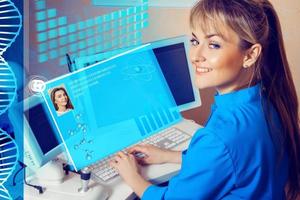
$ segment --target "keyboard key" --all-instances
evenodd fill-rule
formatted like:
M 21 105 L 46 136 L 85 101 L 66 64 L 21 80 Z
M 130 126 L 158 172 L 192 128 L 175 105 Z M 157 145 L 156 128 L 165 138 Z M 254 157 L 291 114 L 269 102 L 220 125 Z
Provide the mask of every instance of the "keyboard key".
M 150 144 L 161 148 L 170 149 L 178 145 L 187 140 L 191 137 L 190 135 L 176 128 L 172 127 L 170 128 L 165 130 L 141 141 L 139 144 L 141 145 Z M 90 168 L 92 172 L 92 176 L 95 181 L 102 181 L 106 182 L 110 180 L 118 175 L 118 172 L 108 164 L 114 157 L 115 156 L 111 155 L 94 164 L 90 166 Z M 141 158 L 145 156 L 145 155 L 141 153 L 137 153 L 135 156 Z M 125 153 L 127 154 L 127 150 L 128 148 L 125 149 L 121 151 Z

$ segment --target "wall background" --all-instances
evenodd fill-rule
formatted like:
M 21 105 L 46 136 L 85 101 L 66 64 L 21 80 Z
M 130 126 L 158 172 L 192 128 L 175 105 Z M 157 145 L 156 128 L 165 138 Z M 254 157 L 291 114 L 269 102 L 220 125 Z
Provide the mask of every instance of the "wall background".
M 300 40 L 300 26 L 296 19 L 300 19 L 300 0 L 270 0 L 274 6 L 279 16 L 282 28 L 284 40 L 290 66 L 293 76 L 294 82 L 296 86 L 299 102 L 300 100 L 300 58 L 299 54 Z M 143 42 L 147 42 L 160 39 L 176 36 L 189 33 L 189 16 L 190 8 L 159 8 L 149 7 L 149 27 L 143 30 Z M 201 124 L 204 124 L 209 115 L 211 102 L 213 104 L 213 96 L 215 92 L 213 89 L 206 89 L 200 91 L 202 102 L 202 106 L 183 113 L 184 117 L 191 119 Z

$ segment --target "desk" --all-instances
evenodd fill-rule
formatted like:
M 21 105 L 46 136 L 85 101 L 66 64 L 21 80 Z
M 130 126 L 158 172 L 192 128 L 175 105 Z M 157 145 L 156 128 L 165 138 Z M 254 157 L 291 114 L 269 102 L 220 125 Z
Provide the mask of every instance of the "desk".
M 72 195 L 67 196 L 73 200 L 85 199 L 83 195 L 79 193 L 75 193 L 80 186 L 80 180 L 79 176 L 73 174 L 66 177 L 66 182 L 68 182 L 63 189 L 60 185 L 52 187 L 60 193 L 58 194 L 52 195 L 46 192 L 42 195 L 38 195 L 36 190 L 33 189 L 26 186 L 24 187 L 25 194 L 24 199 L 31 200 L 67 200 L 69 199 L 62 195 L 69 190 Z M 145 166 L 141 168 L 141 173 L 146 179 L 151 181 L 154 184 L 162 183 L 168 180 L 173 176 L 177 174 L 180 169 L 180 164 L 173 164 L 167 163 L 165 164 L 153 165 Z M 111 194 L 108 200 L 130 200 L 136 197 L 131 188 L 118 176 L 118 177 L 102 185 L 109 190 Z M 173 126 L 185 131 L 189 134 L 193 135 L 197 129 L 201 128 L 201 126 L 189 120 L 183 120 L 183 121 Z M 173 150 L 182 150 L 187 148 L 190 141 L 187 141 L 173 148 Z M 91 187 L 95 184 L 95 182 L 91 181 Z

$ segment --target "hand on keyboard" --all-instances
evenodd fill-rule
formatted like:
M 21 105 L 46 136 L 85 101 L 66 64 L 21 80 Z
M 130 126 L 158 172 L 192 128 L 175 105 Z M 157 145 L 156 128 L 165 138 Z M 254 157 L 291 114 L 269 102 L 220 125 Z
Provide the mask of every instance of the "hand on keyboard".
M 130 180 L 132 177 L 136 176 L 139 172 L 139 167 L 136 161 L 136 160 L 132 154 L 126 154 L 123 152 L 118 152 L 110 162 L 109 161 L 110 166 L 111 166 L 116 169 L 121 176 L 126 180 Z
M 140 164 L 159 164 L 167 162 L 168 160 L 167 156 L 169 155 L 167 152 L 168 150 L 156 147 L 152 145 L 147 145 L 147 144 L 145 145 L 137 145 L 133 147 L 128 150 L 129 153 L 135 155 L 135 156 L 137 160 Z
M 187 140 L 191 137 L 190 135 L 177 128 L 172 127 L 162 131 L 143 140 L 136 146 L 129 149 L 131 150 L 124 149 L 125 153 L 130 151 L 141 164 L 152 164 L 156 163 L 157 164 L 166 162 L 177 163 L 181 163 L 181 152 L 175 151 L 170 151 L 166 149 L 171 149 L 177 145 L 182 143 Z M 117 176 L 118 172 L 112 167 L 108 164 L 115 156 L 111 155 L 97 162 L 90 166 L 90 168 L 92 171 L 92 178 L 96 181 L 105 182 Z

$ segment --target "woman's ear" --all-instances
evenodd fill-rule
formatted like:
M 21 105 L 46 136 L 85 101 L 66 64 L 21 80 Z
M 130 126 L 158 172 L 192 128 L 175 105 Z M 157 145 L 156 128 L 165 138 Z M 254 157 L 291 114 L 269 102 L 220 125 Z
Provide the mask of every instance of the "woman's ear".
M 256 62 L 260 55 L 262 50 L 262 46 L 261 45 L 257 43 L 257 44 L 252 45 L 249 49 L 246 50 L 245 56 L 243 62 L 243 66 L 244 68 L 248 68 L 250 67 Z

